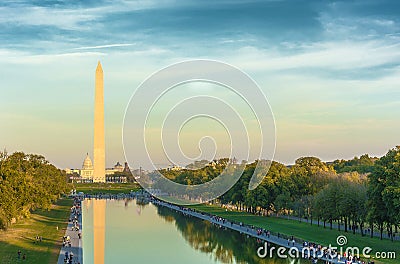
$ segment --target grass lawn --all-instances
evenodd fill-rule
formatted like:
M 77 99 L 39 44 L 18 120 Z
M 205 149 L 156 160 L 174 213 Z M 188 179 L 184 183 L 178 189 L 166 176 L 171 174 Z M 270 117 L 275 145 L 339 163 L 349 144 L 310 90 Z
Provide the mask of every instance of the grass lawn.
M 47 211 L 37 210 L 36 212 L 32 213 L 30 218 L 21 220 L 5 231 L 0 231 L 0 264 L 18 263 L 41 264 L 56 264 L 61 246 L 62 236 L 64 235 L 67 225 L 67 221 L 69 214 L 69 210 L 72 205 L 72 200 L 70 199 L 64 198 L 59 200 L 53 205 L 51 210 Z M 43 240 L 37 244 L 35 243 L 37 235 L 42 236 Z M 17 255 L 18 250 L 21 250 L 21 260 L 18 260 Z M 22 261 L 22 254 L 26 253 L 26 260 Z M 59 227 L 57 231 L 57 226 Z
M 400 263 L 400 241 L 391 242 L 390 240 L 379 240 L 379 238 L 361 237 L 360 233 L 354 235 L 350 232 L 340 232 L 336 230 L 330 230 L 328 226 L 324 230 L 323 226 L 312 225 L 294 220 L 289 220 L 280 218 L 270 217 L 256 216 L 248 213 L 235 211 L 226 211 L 225 209 L 218 206 L 202 205 L 195 205 L 191 207 L 197 210 L 221 216 L 221 217 L 271 230 L 272 232 L 284 234 L 291 236 L 292 235 L 296 237 L 307 241 L 311 241 L 325 245 L 337 246 L 336 241 L 337 236 L 342 235 L 347 236 L 348 244 L 343 247 L 352 246 L 356 246 L 360 248 L 368 247 L 372 248 L 371 255 L 378 251 L 383 252 L 391 251 L 396 252 L 396 259 L 392 260 L 386 260 L 381 262 L 388 263 Z
M 90 194 L 109 193 L 114 194 L 125 193 L 129 193 L 132 191 L 136 191 L 140 189 L 140 186 L 136 183 L 77 183 L 73 186 L 75 186 L 77 192 L 83 192 L 86 194 Z

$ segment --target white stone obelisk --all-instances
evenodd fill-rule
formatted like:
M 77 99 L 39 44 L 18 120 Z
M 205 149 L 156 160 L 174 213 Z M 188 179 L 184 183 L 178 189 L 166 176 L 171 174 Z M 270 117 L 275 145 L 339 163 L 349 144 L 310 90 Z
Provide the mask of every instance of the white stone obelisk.
M 95 96 L 94 119 L 94 163 L 93 182 L 105 182 L 105 145 L 104 122 L 104 92 L 103 77 L 103 73 L 102 66 L 99 60 L 96 70 L 95 77 Z

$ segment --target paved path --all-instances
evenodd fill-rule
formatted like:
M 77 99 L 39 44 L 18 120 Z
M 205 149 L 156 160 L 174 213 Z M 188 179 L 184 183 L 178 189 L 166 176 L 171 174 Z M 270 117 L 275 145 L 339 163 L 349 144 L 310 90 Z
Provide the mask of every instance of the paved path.
M 73 253 L 73 264 L 83 264 L 83 260 L 82 239 L 79 239 L 78 235 L 78 231 L 72 231 L 73 223 L 69 221 L 68 226 L 64 236 L 70 236 L 71 246 L 70 248 L 67 244 L 67 246 L 61 248 L 57 264 L 64 264 L 65 256 L 66 251 L 68 251 L 68 254 Z M 81 230 L 80 232 L 82 232 L 82 213 L 77 216 L 78 223 Z M 73 219 L 75 215 L 76 214 L 72 213 L 71 214 L 70 218 Z
M 221 222 L 220 218 L 205 213 L 201 213 L 188 208 L 175 205 L 164 202 L 157 200 L 152 200 L 152 203 L 160 205 L 169 208 L 187 215 L 190 215 L 197 218 L 205 220 L 217 225 L 231 229 L 268 242 L 287 248 L 297 248 L 301 254 L 303 247 L 303 245 L 297 242 L 293 245 L 291 241 L 289 246 L 287 238 L 284 238 L 273 235 L 268 236 L 264 233 L 258 235 L 257 229 L 260 228 L 243 225 L 226 220 Z M 330 259 L 329 262 L 332 263 L 345 263 L 344 260 L 339 261 L 338 259 Z M 322 260 L 328 260 L 324 257 L 318 258 Z

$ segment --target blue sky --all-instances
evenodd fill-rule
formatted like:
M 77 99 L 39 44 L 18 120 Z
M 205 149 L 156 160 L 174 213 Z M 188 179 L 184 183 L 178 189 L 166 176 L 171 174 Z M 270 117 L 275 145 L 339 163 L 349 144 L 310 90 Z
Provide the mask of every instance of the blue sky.
M 276 119 L 277 139 L 276 160 L 290 164 L 300 156 L 313 155 L 325 160 L 348 158 L 365 153 L 382 156 L 389 148 L 399 144 L 400 114 L 400 3 L 395 1 L 175 1 L 1 1 L 0 6 L 0 136 L 0 145 L 11 151 L 20 150 L 42 154 L 60 167 L 80 167 L 86 152 L 91 153 L 92 139 L 94 71 L 98 60 L 102 61 L 105 77 L 105 94 L 107 165 L 111 167 L 117 160 L 123 161 L 121 131 L 124 111 L 130 96 L 144 79 L 162 67 L 190 58 L 206 58 L 224 61 L 240 68 L 254 78 L 268 98 Z M 135 166 L 141 165 L 139 156 L 135 161 L 129 161 Z

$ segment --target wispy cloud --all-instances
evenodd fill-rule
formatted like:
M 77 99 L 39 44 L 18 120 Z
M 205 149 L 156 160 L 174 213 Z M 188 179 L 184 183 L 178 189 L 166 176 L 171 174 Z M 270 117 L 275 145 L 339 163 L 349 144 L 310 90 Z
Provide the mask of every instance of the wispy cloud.
M 74 48 L 74 50 L 82 50 L 99 49 L 110 48 L 119 47 L 123 47 L 132 46 L 136 44 L 134 43 L 124 43 L 126 44 L 120 43 L 122 44 L 111 44 L 103 45 L 93 46 L 89 46 Z
M 14 2 L 16 1 L 4 2 L 0 9 L 0 24 L 13 23 L 21 25 L 46 26 L 53 26 L 61 29 L 72 30 L 76 30 L 91 29 L 86 23 L 95 22 L 111 14 L 122 13 L 159 8 L 167 8 L 177 4 L 175 0 L 171 0 L 155 1 L 157 0 L 143 1 L 117 0 L 115 1 L 99 1 L 95 6 L 91 3 L 83 1 L 79 3 L 73 3 L 76 1 L 66 1 L 61 5 L 40 5 L 40 2 L 33 4 L 28 1 Z
M 20 7 L 0 7 L 0 24 L 7 24 L 12 23 L 18 25 L 45 26 L 54 26 L 61 29 L 65 29 L 70 30 L 79 28 L 83 29 L 82 23 L 95 20 L 98 16 L 93 12 L 83 12 L 72 9 L 63 9 L 43 7 L 31 6 L 24 6 Z
M 0 7 L 0 24 L 13 23 L 20 25 L 45 26 L 53 26 L 61 29 L 70 30 L 76 30 L 91 29 L 86 23 L 96 21 L 102 18 L 108 14 L 146 9 L 156 6 L 154 1 L 116 1 L 112 4 L 108 3 L 101 3 L 97 6 L 83 6 L 70 4 L 65 6 L 37 6 L 25 3 L 16 5 L 11 4 Z
M 329 70 L 351 70 L 383 66 L 389 64 L 398 63 L 400 60 L 400 44 L 396 43 L 388 43 L 376 41 L 363 42 L 349 41 L 340 41 L 336 42 L 326 42 L 314 43 L 300 51 L 294 54 L 288 54 L 277 51 L 261 49 L 257 47 L 244 47 L 239 49 L 236 53 L 235 63 L 243 65 L 247 68 L 255 71 L 295 69 L 314 68 Z
M 58 61 L 63 58 L 63 59 L 70 58 L 77 58 L 77 59 L 85 57 L 95 57 L 99 58 L 106 55 L 106 53 L 100 52 L 69 52 L 65 53 L 47 54 L 34 55 L 26 52 L 16 51 L 14 50 L 0 49 L 0 57 L 1 55 L 0 63 L 25 64 L 46 64 Z

